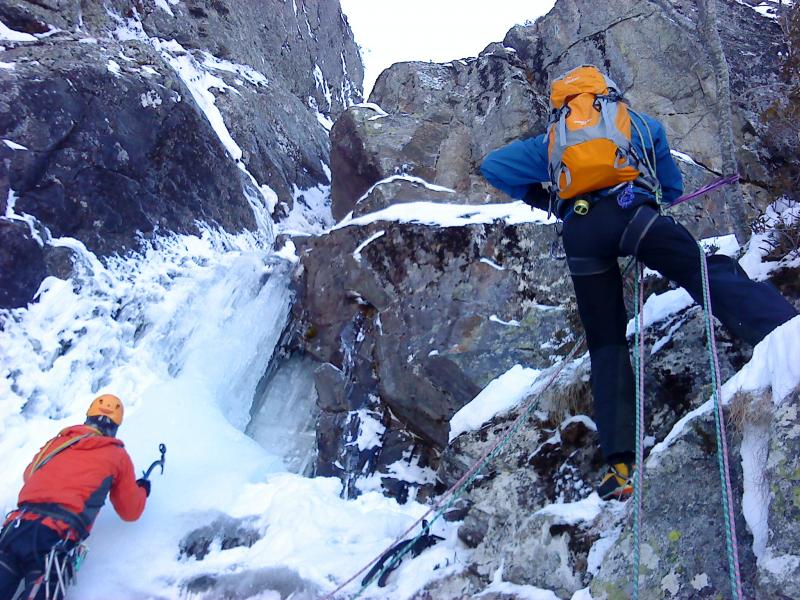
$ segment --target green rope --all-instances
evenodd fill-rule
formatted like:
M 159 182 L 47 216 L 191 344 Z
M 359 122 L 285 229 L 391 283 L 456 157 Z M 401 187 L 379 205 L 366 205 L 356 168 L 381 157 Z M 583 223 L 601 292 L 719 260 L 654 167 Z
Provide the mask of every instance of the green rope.
M 726 549 L 728 561 L 731 590 L 734 596 L 740 600 L 743 598 L 736 539 L 735 525 L 732 512 L 732 491 L 730 481 L 729 468 L 727 462 L 727 446 L 724 435 L 724 418 L 722 412 L 718 373 L 718 366 L 710 299 L 710 290 L 705 253 L 702 245 L 698 244 L 700 253 L 705 325 L 712 383 L 712 394 L 714 406 L 718 465 L 722 490 L 722 501 L 726 540 Z
M 655 156 L 655 144 L 651 129 L 642 115 L 628 107 L 628 111 L 632 116 L 636 116 L 641 122 L 646 130 L 650 148 L 652 149 L 653 157 L 652 162 L 648 152 L 643 133 L 637 123 L 637 119 L 631 118 L 630 120 L 632 125 L 639 137 L 644 155 L 643 160 L 654 180 L 656 188 L 653 191 L 657 204 L 661 206 L 663 191 L 659 182 L 657 174 L 657 164 Z

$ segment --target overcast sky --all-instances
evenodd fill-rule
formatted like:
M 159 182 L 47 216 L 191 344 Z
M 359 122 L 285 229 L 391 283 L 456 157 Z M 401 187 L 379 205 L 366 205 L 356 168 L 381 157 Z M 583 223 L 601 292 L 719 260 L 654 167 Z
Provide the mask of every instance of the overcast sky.
M 395 62 L 416 61 L 447 62 L 454 59 L 475 56 L 490 43 L 502 41 L 507 31 L 514 25 L 534 20 L 551 9 L 556 0 L 340 0 L 357 42 L 361 48 L 365 69 L 364 89 L 367 97 L 375 80 L 383 70 Z

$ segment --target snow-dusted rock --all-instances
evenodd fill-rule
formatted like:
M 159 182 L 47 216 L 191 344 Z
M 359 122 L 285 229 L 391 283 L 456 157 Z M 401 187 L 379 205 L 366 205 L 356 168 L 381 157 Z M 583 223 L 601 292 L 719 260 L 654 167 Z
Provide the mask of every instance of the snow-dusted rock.
M 537 103 L 521 63 L 512 52 L 493 46 L 478 57 L 446 64 L 418 63 L 398 63 L 388 69 L 378 78 L 370 98 L 372 105 L 351 108 L 337 121 L 331 133 L 332 194 L 332 207 L 335 218 L 341 218 L 356 207 L 356 202 L 378 181 L 400 174 L 421 178 L 433 184 L 453 189 L 459 194 L 460 202 L 480 204 L 505 196 L 486 183 L 476 170 L 479 163 L 491 150 L 529 131 Z
M 140 238 L 171 232 L 197 232 L 199 222 L 231 232 L 250 230 L 271 237 L 271 217 L 285 218 L 296 202 L 314 205 L 305 195 L 325 196 L 329 182 L 328 131 L 332 121 L 347 105 L 360 101 L 361 64 L 351 32 L 337 2 L 280 3 L 266 12 L 260 2 L 219 0 L 208 4 L 159 1 L 82 3 L 68 1 L 43 3 L 22 1 L 0 5 L 0 20 L 18 33 L 3 45 L 3 64 L 14 66 L 0 70 L 2 124 L 0 128 L 0 211 L 13 193 L 17 212 L 35 220 L 45 236 L 76 238 L 101 257 L 138 248 Z M 31 281 L 15 306 L 30 302 L 40 281 Z M 11 272 L 25 269 L 8 254 L 3 258 Z M 318 220 L 326 222 L 324 202 L 320 202 Z
M 800 390 L 796 390 L 774 410 L 769 431 L 768 452 L 764 473 L 752 483 L 763 493 L 768 504 L 768 522 L 756 524 L 766 535 L 758 557 L 758 590 L 761 598 L 800 597 L 800 534 L 796 525 L 800 516 Z M 766 457 L 758 456 L 761 461 Z

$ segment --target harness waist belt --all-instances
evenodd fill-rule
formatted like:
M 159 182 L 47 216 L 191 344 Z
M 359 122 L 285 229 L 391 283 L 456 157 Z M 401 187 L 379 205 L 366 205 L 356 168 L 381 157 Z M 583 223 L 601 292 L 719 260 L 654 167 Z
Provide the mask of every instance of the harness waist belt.
M 85 539 L 89 536 L 88 525 L 80 516 L 70 511 L 55 503 L 22 503 L 19 507 L 21 511 L 34 514 L 43 517 L 49 517 L 64 522 L 78 534 L 81 540 Z

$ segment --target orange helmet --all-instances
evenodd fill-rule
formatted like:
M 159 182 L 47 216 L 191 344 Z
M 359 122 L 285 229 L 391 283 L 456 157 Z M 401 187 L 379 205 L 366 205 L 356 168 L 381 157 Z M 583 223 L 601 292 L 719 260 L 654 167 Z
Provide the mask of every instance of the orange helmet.
M 124 409 L 123 403 L 117 396 L 110 394 L 103 394 L 93 400 L 86 414 L 87 417 L 102 416 L 107 417 L 117 426 L 121 425 L 123 419 Z

